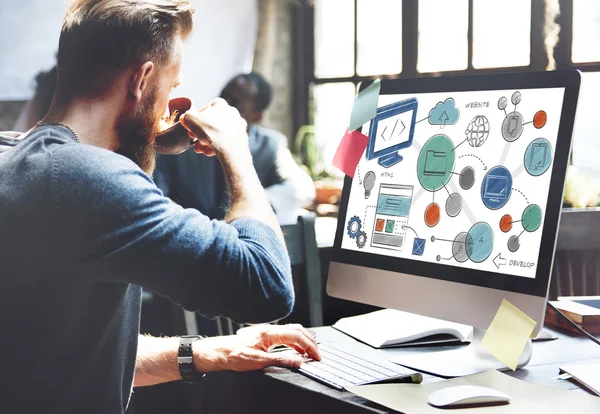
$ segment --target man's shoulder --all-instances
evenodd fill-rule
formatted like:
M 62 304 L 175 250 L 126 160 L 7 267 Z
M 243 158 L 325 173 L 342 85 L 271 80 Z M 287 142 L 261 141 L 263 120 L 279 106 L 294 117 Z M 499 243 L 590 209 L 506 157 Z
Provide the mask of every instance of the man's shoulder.
M 260 137 L 263 137 L 263 139 L 270 141 L 278 146 L 283 146 L 287 147 L 288 145 L 287 141 L 288 141 L 286 136 L 280 132 L 266 127 L 254 124 L 252 127 L 254 129 L 253 133 Z
M 82 167 L 88 170 L 94 166 L 99 167 L 104 170 L 107 169 L 140 169 L 134 162 L 123 156 L 112 151 L 92 145 L 82 144 L 76 144 L 74 145 L 66 145 L 57 147 L 52 151 L 52 155 L 55 160 L 59 162 L 68 162 L 70 168 L 74 169 Z
M 251 126 L 256 130 L 256 134 L 263 136 L 276 141 L 281 141 L 285 142 L 287 147 L 287 137 L 283 134 L 277 130 L 265 127 L 266 126 L 258 125 L 255 124 Z
M 51 152 L 52 168 L 52 175 L 56 185 L 64 190 L 69 188 L 73 191 L 84 190 L 91 193 L 95 191 L 103 192 L 116 190 L 116 187 L 138 187 L 153 183 L 150 177 L 146 174 L 131 160 L 112 151 L 91 145 L 75 143 L 71 145 L 63 145 L 55 147 Z

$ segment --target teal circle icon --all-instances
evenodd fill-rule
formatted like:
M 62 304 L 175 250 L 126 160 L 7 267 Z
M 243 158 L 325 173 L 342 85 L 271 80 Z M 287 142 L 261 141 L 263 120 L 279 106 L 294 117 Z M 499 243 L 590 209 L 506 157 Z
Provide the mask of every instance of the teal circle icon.
M 552 148 L 550 142 L 544 138 L 537 138 L 529 144 L 525 152 L 524 159 L 524 167 L 529 174 L 533 176 L 539 176 L 545 173 L 551 165 L 552 159 Z
M 417 174 L 420 184 L 425 190 L 433 192 L 438 190 L 447 184 L 451 177 L 455 161 L 454 145 L 450 138 L 443 134 L 439 134 L 431 137 L 423 146 L 420 152 L 417 164 Z
M 525 231 L 529 232 L 533 232 L 537 230 L 541 226 L 542 220 L 542 213 L 541 209 L 538 205 L 532 204 L 527 207 L 523 212 L 522 217 L 522 224 Z
M 491 255 L 493 248 L 493 231 L 489 224 L 483 222 L 479 222 L 472 226 L 470 230 L 468 231 L 466 241 L 466 253 L 470 260 L 476 263 L 480 263 L 486 260 Z

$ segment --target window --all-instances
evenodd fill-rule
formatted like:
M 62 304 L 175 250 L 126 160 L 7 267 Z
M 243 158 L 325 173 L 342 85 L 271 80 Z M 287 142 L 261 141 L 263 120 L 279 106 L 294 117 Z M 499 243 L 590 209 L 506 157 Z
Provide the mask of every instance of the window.
M 402 2 L 395 0 L 358 0 L 357 5 L 357 64 L 356 71 L 358 75 L 362 76 L 392 74 L 399 74 L 402 70 Z
M 319 142 L 323 164 L 321 167 L 327 169 L 327 166 L 331 166 L 334 154 L 345 131 L 348 126 L 355 92 L 355 85 L 351 82 L 344 82 L 340 83 L 326 83 L 312 86 L 313 101 L 315 106 L 314 113 L 315 136 L 320 138 Z
M 530 61 L 531 13 L 531 0 L 505 0 L 501 1 L 473 0 L 473 68 L 521 67 L 528 66 Z
M 418 47 L 417 70 L 422 73 L 459 70 L 465 70 L 468 66 L 468 0 L 455 0 L 451 1 L 439 0 L 419 0 L 418 26 L 419 30 Z
M 590 72 L 586 73 L 582 73 L 582 80 L 580 90 L 576 121 L 574 129 L 573 136 L 577 144 L 573 149 L 572 160 L 574 165 L 586 168 L 598 168 L 598 154 L 600 154 L 600 130 L 598 129 L 597 114 L 598 108 L 596 105 L 600 88 L 600 72 Z
M 330 174 L 341 176 L 340 172 L 331 166 L 333 156 L 348 125 L 354 96 L 358 82 L 371 76 L 396 75 L 402 72 L 402 2 L 395 0 L 315 0 L 314 26 L 315 64 L 314 79 L 310 87 L 311 91 L 315 136 L 325 168 Z
M 600 3 L 596 0 L 578 0 L 573 2 L 573 24 L 572 61 L 576 63 L 600 61 L 600 49 L 598 46 L 598 40 L 600 40 Z
M 579 68 L 582 72 L 582 77 L 575 125 L 573 135 L 572 161 L 574 165 L 583 170 L 585 174 L 596 180 L 600 180 L 600 171 L 596 155 L 600 153 L 600 137 L 597 126 L 597 99 L 600 88 L 600 52 L 597 46 L 600 39 L 600 4 L 595 0 L 578 0 L 572 2 L 572 25 L 568 28 L 572 29 L 572 42 L 566 46 L 570 46 L 570 59 L 565 66 Z M 568 30 L 564 35 L 568 38 Z M 565 6 L 564 1 L 560 8 Z
M 321 78 L 329 78 L 350 76 L 354 75 L 354 11 L 353 0 L 319 0 L 315 6 L 315 40 L 319 39 L 315 43 L 315 76 Z
M 556 60 L 558 69 L 577 68 L 584 72 L 574 136 L 572 160 L 576 165 L 598 167 L 592 155 L 600 153 L 600 138 L 595 127 L 595 98 L 600 90 L 600 49 L 596 45 L 600 39 L 600 2 L 593 0 L 501 0 L 426 0 L 410 1 L 388 0 L 315 0 L 306 3 L 314 5 L 314 28 L 311 41 L 314 46 L 315 59 L 314 70 L 309 62 L 303 84 L 311 101 L 305 103 L 311 112 L 296 124 L 315 123 L 315 140 L 329 173 L 342 175 L 329 164 L 349 121 L 353 93 L 360 82 L 378 77 L 419 77 L 486 72 L 525 71 L 545 70 L 549 60 Z M 557 22 L 560 26 L 559 45 L 554 49 L 546 49 L 544 27 L 554 5 L 561 9 Z

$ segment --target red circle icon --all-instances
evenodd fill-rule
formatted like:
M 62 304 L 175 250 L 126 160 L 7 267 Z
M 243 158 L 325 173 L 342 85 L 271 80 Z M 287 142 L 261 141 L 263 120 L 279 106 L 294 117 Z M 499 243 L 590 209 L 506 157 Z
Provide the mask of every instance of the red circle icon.
M 547 115 L 545 111 L 541 110 L 534 115 L 533 122 L 535 128 L 539 129 L 545 126 L 545 125 L 547 121 Z
M 432 203 L 427 206 L 427 207 L 425 211 L 425 222 L 429 227 L 433 227 L 437 225 L 440 219 L 440 206 L 436 203 Z
M 512 228 L 512 225 L 513 221 L 511 216 L 507 214 L 501 218 L 500 223 L 500 227 L 501 231 L 505 233 L 509 232 Z

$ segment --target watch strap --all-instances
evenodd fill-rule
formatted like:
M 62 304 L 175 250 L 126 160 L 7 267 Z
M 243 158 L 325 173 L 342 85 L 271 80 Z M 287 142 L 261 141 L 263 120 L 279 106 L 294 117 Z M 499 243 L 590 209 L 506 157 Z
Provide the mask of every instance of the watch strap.
M 205 338 L 206 336 L 190 335 L 188 336 L 181 336 L 180 338 L 178 354 L 178 365 L 180 374 L 184 382 L 189 383 L 199 382 L 206 375 L 197 372 L 195 368 L 193 356 L 192 345 L 195 341 Z

